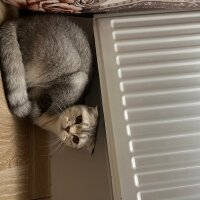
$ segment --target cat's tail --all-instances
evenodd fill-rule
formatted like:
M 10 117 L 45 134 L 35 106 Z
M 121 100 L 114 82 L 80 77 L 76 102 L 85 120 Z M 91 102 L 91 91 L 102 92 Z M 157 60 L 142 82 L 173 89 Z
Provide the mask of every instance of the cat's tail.
M 2 72 L 4 82 L 4 86 L 6 93 L 7 100 L 11 111 L 14 114 L 21 118 L 29 115 L 31 111 L 31 103 L 28 98 L 26 83 L 25 78 L 25 71 L 22 59 L 22 56 L 17 38 L 17 24 L 13 21 L 14 22 L 9 22 L 3 25 L 0 29 L 0 53 L 1 63 L 0 67 Z

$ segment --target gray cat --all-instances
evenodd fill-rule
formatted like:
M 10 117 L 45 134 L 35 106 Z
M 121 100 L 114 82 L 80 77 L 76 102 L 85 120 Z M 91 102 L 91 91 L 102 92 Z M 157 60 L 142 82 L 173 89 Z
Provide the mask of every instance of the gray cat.
M 69 20 L 68 16 L 56 15 L 35 15 L 8 22 L 3 25 L 0 30 L 0 45 L 1 69 L 3 76 L 7 99 L 10 110 L 16 115 L 21 118 L 26 117 L 30 117 L 38 126 L 56 134 L 66 145 L 76 148 L 85 148 L 91 151 L 93 150 L 98 117 L 98 112 L 96 108 L 79 105 L 75 105 L 81 98 L 91 78 L 92 72 L 92 55 L 90 46 L 87 38 L 82 29 Z

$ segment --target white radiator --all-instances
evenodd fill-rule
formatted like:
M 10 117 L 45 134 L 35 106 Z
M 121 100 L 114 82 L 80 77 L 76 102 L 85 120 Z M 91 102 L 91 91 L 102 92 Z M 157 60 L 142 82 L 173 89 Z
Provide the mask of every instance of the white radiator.
M 97 16 L 94 21 L 99 70 L 108 142 L 111 170 L 115 200 L 200 200 L 200 11 L 190 12 L 133 15 L 129 14 L 122 16 Z

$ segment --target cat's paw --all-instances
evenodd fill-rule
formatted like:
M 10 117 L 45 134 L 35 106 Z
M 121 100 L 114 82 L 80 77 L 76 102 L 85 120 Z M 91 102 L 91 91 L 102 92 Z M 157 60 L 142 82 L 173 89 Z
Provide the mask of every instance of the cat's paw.
M 16 89 L 8 94 L 7 97 L 11 111 L 12 111 L 12 113 L 20 118 L 24 118 L 28 116 L 31 110 L 31 103 L 28 98 L 27 95 L 26 91 L 22 90 L 19 88 Z
M 18 105 L 14 108 L 12 110 L 14 115 L 18 116 L 19 118 L 23 118 L 27 117 L 30 113 L 31 109 L 31 105 L 30 101 L 26 101 L 26 102 L 20 105 Z

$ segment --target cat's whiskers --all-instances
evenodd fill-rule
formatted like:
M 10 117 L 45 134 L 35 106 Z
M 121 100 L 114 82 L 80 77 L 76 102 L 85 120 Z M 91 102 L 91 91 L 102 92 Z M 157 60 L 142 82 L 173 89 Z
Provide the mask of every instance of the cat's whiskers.
M 39 126 L 43 127 L 42 128 L 48 125 L 49 125 L 54 122 L 58 120 L 58 116 L 54 116 L 52 117 L 47 121 Z
M 66 147 L 65 142 L 66 144 L 67 137 L 66 133 L 64 138 L 63 139 L 62 145 L 63 143 L 62 148 L 63 149 L 59 148 L 62 149 L 59 151 L 63 152 Z
M 56 142 L 61 140 L 59 139 L 61 138 L 57 137 L 55 138 L 50 141 L 49 140 L 49 144 L 55 143 Z
M 52 103 L 54 107 L 52 108 L 56 110 L 54 111 L 58 111 L 56 112 L 58 116 L 59 114 L 60 116 L 60 112 L 61 114 L 64 110 L 65 113 L 65 109 L 64 109 L 60 106 L 64 105 L 64 102 L 62 101 L 58 98 L 52 97 L 52 101 L 54 101 Z
M 59 141 L 59 143 L 57 147 L 56 146 L 55 150 L 50 154 L 53 155 L 59 150 L 62 145 L 62 141 Z
M 60 141 L 59 139 L 49 144 L 49 146 L 53 146 L 58 144 Z
M 66 112 L 66 107 L 65 109 L 66 105 L 66 101 L 65 103 L 62 98 L 58 98 L 52 97 L 52 100 L 53 108 L 50 109 L 53 109 L 55 111 L 56 115 L 60 116 L 63 112 L 67 117 L 68 115 Z

